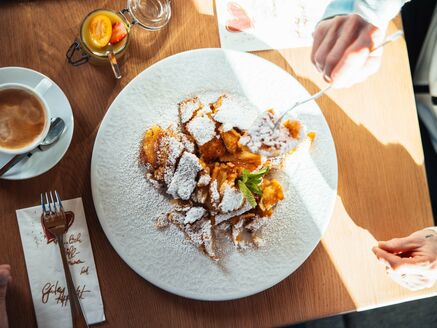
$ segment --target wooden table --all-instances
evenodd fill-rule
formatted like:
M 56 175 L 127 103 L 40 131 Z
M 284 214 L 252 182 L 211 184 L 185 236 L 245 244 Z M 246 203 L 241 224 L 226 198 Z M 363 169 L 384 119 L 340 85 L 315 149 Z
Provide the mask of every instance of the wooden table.
M 11 263 L 14 279 L 8 294 L 8 310 L 11 327 L 30 327 L 36 324 L 24 259 L 15 213 L 15 209 L 36 205 L 40 191 L 57 189 L 65 199 L 82 196 L 93 246 L 107 320 L 102 326 L 115 327 L 169 326 L 208 327 L 276 326 L 428 296 L 435 295 L 437 288 L 412 293 L 398 286 L 389 279 L 371 252 L 371 246 L 378 240 L 401 236 L 433 224 L 424 166 L 424 162 L 405 44 L 403 40 L 386 46 L 381 70 L 366 82 L 347 90 L 332 90 L 318 101 L 331 129 L 336 145 L 339 169 L 338 197 L 331 223 L 321 242 L 307 261 L 292 275 L 274 287 L 254 296 L 230 302 L 203 302 L 184 299 L 158 289 L 133 272 L 115 252 L 104 235 L 93 206 L 90 184 L 90 163 L 94 140 L 101 121 L 110 103 L 130 80 L 152 64 L 166 57 L 189 49 L 220 46 L 213 3 L 205 0 L 173 0 L 173 18 L 165 30 L 155 33 L 135 30 L 127 61 L 122 68 L 123 80 L 115 81 L 109 68 L 86 65 L 76 68 L 66 64 L 65 52 L 76 35 L 81 20 L 88 12 L 99 7 L 122 9 L 127 1 L 48 1 L 1 3 L 0 8 L 0 66 L 25 66 L 42 72 L 58 83 L 71 102 L 75 119 L 75 130 L 70 148 L 59 164 L 42 176 L 25 181 L 0 181 L 0 263 Z M 256 53 L 285 69 L 298 79 L 311 94 L 324 85 L 309 59 L 310 48 Z M 394 23 L 389 30 L 400 28 L 400 22 Z

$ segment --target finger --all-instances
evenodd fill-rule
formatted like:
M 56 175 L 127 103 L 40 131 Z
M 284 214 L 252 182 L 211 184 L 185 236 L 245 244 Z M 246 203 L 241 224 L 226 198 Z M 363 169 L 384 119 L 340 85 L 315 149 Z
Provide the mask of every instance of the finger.
M 11 268 L 9 264 L 1 264 L 0 267 L 0 269 L 6 269 L 10 271 Z
M 319 48 L 328 30 L 328 27 L 331 22 L 329 21 L 331 20 L 327 20 L 320 23 L 317 28 L 313 35 L 313 44 L 311 54 L 311 60 L 312 62 L 316 67 L 315 54 Z
M 383 35 L 379 29 L 372 25 L 368 25 L 367 27 L 360 32 L 357 38 L 362 42 L 357 42 L 363 48 L 363 52 L 367 52 L 367 48 L 369 51 L 368 58 L 362 67 L 356 72 L 351 75 L 351 81 L 350 85 L 359 83 L 363 81 L 378 71 L 381 63 L 381 59 L 383 51 L 382 47 L 375 49 L 375 44 L 381 44 L 381 41 L 377 41 L 383 37 Z M 334 72 L 332 75 L 335 76 Z
M 330 76 L 336 87 L 343 85 L 352 85 L 351 81 L 355 80 L 357 75 L 363 67 L 368 59 L 369 55 L 369 50 L 367 46 L 363 40 L 357 39 L 346 51 L 336 66 L 334 67 Z M 366 75 L 364 71 L 360 73 Z
M 383 261 L 391 267 L 389 268 L 397 267 L 400 263 L 401 258 L 393 254 L 389 253 L 378 247 L 373 247 L 372 250 L 379 260 L 385 260 Z
M 393 270 L 397 270 L 406 266 L 413 266 L 424 265 L 428 264 L 426 259 L 421 257 L 409 258 L 402 258 L 396 255 L 386 251 L 378 247 L 374 247 L 372 250 L 378 258 L 379 259 L 383 259 L 387 261 Z
M 321 71 L 325 70 L 324 69 L 326 58 L 328 56 L 329 52 L 335 44 L 337 40 L 338 36 L 338 31 L 341 25 L 341 20 L 344 18 L 335 18 L 330 25 L 323 39 L 318 48 L 315 52 L 314 57 L 314 62 L 317 68 Z
M 343 24 L 342 29 L 337 33 L 341 36 L 337 40 L 334 46 L 330 49 L 325 61 L 324 72 L 326 77 L 330 78 L 333 68 L 338 64 L 345 53 L 347 48 L 354 43 L 357 38 L 360 34 L 360 30 L 362 25 L 362 18 L 357 15 L 353 15 L 348 19 L 347 24 Z
M 414 250 L 416 248 L 421 246 L 420 241 L 416 238 L 412 236 L 407 236 L 409 237 L 400 238 L 396 238 L 386 241 L 380 241 L 377 246 L 389 252 L 394 253 L 400 253 Z

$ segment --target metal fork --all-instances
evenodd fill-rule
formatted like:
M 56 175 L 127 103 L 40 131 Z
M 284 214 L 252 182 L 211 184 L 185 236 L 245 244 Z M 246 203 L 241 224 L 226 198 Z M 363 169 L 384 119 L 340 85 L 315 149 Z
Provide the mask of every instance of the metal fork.
M 55 190 L 56 201 L 54 200 L 52 190 L 49 193 L 41 194 L 42 217 L 42 221 L 46 229 L 56 237 L 60 251 L 64 270 L 66 279 L 73 325 L 76 328 L 81 328 L 88 327 L 74 285 L 68 263 L 64 246 L 64 235 L 67 229 L 67 221 L 63 206 L 58 193 Z

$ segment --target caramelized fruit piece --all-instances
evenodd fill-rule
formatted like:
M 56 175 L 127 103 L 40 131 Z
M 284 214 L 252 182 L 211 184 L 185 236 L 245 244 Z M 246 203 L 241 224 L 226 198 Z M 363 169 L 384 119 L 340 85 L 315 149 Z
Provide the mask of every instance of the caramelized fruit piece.
M 292 138 L 296 139 L 299 137 L 299 133 L 301 128 L 301 124 L 299 121 L 295 120 L 286 120 L 283 124 L 288 130 Z
M 199 147 L 199 149 L 201 156 L 204 161 L 209 162 L 219 158 L 225 155 L 226 151 L 226 149 L 221 139 L 214 138 L 205 144 Z
M 93 17 L 89 23 L 88 28 L 89 38 L 92 46 L 99 49 L 105 47 L 109 43 L 112 33 L 112 27 L 111 20 L 105 15 L 101 14 Z
M 236 180 L 239 175 L 239 168 L 234 166 L 230 163 L 215 163 L 213 167 L 212 168 L 211 179 L 213 180 L 217 180 L 218 188 L 220 191 L 220 187 L 226 182 L 231 185 L 234 185 L 235 180 Z
M 249 168 L 247 169 L 252 170 L 256 169 L 260 164 L 261 166 L 262 159 L 260 155 L 252 153 L 246 149 L 243 149 L 243 150 L 234 154 L 232 154 L 226 155 L 221 157 L 220 160 L 226 162 L 231 162 L 236 165 L 245 168 Z
M 261 189 L 262 189 L 263 194 L 259 203 L 259 206 L 262 211 L 268 213 L 263 213 L 266 214 L 271 215 L 271 211 L 272 207 L 276 205 L 279 201 L 284 199 L 283 190 L 281 184 L 277 180 L 273 179 L 271 180 L 264 178 Z
M 307 135 L 311 140 L 312 143 L 316 137 L 316 133 L 312 131 L 310 131 L 310 133 L 309 131 Z
M 232 130 L 222 133 L 221 132 L 221 136 L 225 145 L 225 146 L 228 151 L 229 152 L 233 154 L 236 153 L 239 147 L 238 142 L 241 136 L 238 132 L 236 132 L 234 128 Z
M 110 39 L 110 43 L 114 45 L 124 39 L 127 35 L 127 30 L 125 24 L 122 23 L 122 22 L 118 22 L 112 25 L 112 34 Z
M 224 96 L 223 95 L 219 97 L 215 102 L 210 104 L 210 108 L 213 112 L 214 113 L 216 112 L 218 108 L 222 106 L 222 104 Z
M 145 133 L 143 141 L 143 145 L 142 160 L 146 163 L 150 164 L 153 168 L 157 168 L 157 149 L 159 142 L 159 140 L 162 136 L 164 132 L 158 125 L 154 125 L 149 129 Z

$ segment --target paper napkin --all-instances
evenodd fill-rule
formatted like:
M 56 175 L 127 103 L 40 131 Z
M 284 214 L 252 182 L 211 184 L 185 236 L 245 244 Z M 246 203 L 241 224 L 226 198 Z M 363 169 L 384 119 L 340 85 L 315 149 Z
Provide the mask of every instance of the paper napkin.
M 323 14 L 330 0 L 215 0 L 221 47 L 225 48 L 244 51 L 249 51 L 303 47 L 311 46 L 312 42 L 312 33 Z
M 41 224 L 41 205 L 29 208 L 21 209 L 16 211 L 25 258 L 33 302 L 35 309 L 38 326 L 42 328 L 59 327 L 72 327 L 72 323 L 68 293 L 59 247 L 56 242 L 46 235 Z M 89 325 L 105 321 L 105 317 L 98 279 L 81 197 L 69 200 L 63 201 L 64 210 L 74 212 L 74 219 L 64 237 L 64 245 L 70 265 L 70 269 L 85 316 Z

